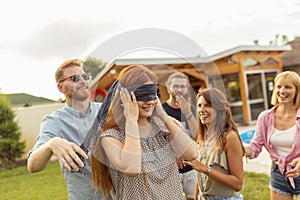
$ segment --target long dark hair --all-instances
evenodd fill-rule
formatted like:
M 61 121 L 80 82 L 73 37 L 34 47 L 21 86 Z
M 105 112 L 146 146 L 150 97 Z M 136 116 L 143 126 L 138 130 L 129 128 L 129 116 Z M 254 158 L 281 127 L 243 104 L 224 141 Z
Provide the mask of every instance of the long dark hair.
M 242 142 L 238 133 L 238 129 L 233 119 L 229 104 L 224 94 L 220 90 L 213 88 L 208 88 L 204 89 L 199 89 L 197 96 L 197 101 L 202 96 L 206 101 L 214 110 L 216 112 L 215 117 L 210 123 L 209 127 L 202 124 L 199 119 L 199 124 L 197 141 L 200 146 L 204 146 L 205 134 L 210 133 L 216 134 L 217 138 L 217 141 L 215 145 L 214 150 L 220 151 L 224 150 L 226 142 L 226 136 L 228 132 L 232 131 L 238 135 L 242 146 L 243 148 Z

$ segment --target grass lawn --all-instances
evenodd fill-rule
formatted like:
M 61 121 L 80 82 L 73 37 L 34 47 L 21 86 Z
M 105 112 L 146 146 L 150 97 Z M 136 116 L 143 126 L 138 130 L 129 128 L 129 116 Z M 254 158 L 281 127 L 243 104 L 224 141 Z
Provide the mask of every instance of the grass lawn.
M 67 189 L 65 183 L 63 175 L 61 172 L 58 162 L 54 162 L 47 166 L 46 170 L 39 173 L 30 174 L 25 166 L 20 167 L 10 170 L 0 171 L 0 200 L 47 200 L 51 199 L 56 200 L 64 200 L 68 199 L 67 193 Z
M 67 200 L 67 189 L 65 183 L 64 178 L 61 172 L 59 164 L 55 162 L 47 166 L 45 170 L 39 173 L 29 174 L 27 170 L 24 166 L 13 169 L 12 170 L 0 171 L 0 200 L 47 200 L 51 199 L 56 200 Z M 258 174 L 250 172 L 245 172 L 244 187 L 242 191 L 245 200 L 269 200 L 269 192 L 268 185 L 269 177 L 264 174 Z
M 244 187 L 241 193 L 243 194 L 245 200 L 269 200 L 270 198 L 270 192 L 268 187 L 269 183 L 269 176 L 265 174 L 261 174 L 250 172 L 245 172 L 244 175 Z

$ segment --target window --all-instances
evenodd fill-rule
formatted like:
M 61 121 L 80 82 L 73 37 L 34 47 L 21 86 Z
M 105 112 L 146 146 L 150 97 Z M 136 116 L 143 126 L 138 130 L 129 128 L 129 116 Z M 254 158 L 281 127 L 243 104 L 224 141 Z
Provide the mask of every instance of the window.
M 238 73 L 233 73 L 229 74 L 224 74 L 220 77 L 221 76 L 212 76 L 208 77 L 208 84 L 210 88 L 217 88 L 221 90 L 225 89 L 226 96 L 228 101 L 229 101 L 232 114 L 235 122 L 240 124 L 244 124 L 244 120 L 242 108 L 242 103 L 240 91 L 240 82 Z
M 227 98 L 229 102 L 232 102 L 241 101 L 240 87 L 240 83 L 238 75 L 238 73 L 231 73 L 233 74 L 228 74 L 222 75 L 222 77 L 224 84 L 225 89 Z
M 248 58 L 243 64 L 244 67 L 257 66 L 261 64 L 256 60 L 252 58 Z
M 268 58 L 264 63 L 265 66 L 277 66 L 278 64 L 278 63 L 275 59 L 271 58 Z

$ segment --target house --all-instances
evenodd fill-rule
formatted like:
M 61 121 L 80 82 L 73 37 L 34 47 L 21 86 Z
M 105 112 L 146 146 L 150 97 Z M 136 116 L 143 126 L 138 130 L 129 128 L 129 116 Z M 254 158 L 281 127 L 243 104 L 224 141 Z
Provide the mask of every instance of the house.
M 179 58 L 156 58 L 118 59 L 106 66 L 92 82 L 91 92 L 91 98 L 96 101 L 102 101 L 105 96 L 107 91 L 113 82 L 117 79 L 120 72 L 123 68 L 132 64 L 143 64 L 150 68 L 158 77 L 158 85 L 160 97 L 164 102 L 168 97 L 165 82 L 170 74 L 175 71 L 180 71 L 188 76 L 192 87 L 189 93 L 195 96 L 199 88 L 204 87 L 212 87 L 217 88 L 224 92 L 229 100 L 233 116 L 236 123 L 245 125 L 255 123 L 259 113 L 264 110 L 271 107 L 270 100 L 273 88 L 273 81 L 276 75 L 282 71 L 282 53 L 291 50 L 291 45 L 281 46 L 248 46 L 242 45 L 207 57 Z
M 29 151 L 34 145 L 36 141 L 36 137 L 38 136 L 42 120 L 45 116 L 50 114 L 55 111 L 61 108 L 66 104 L 62 103 L 59 103 L 55 102 L 55 103 L 39 105 L 27 107 L 19 107 L 14 109 L 16 115 L 14 120 L 17 122 L 20 128 L 21 136 L 21 141 L 25 141 L 26 143 L 25 152 L 22 157 L 22 159 L 25 159 Z
M 26 159 L 27 154 L 32 147 L 35 143 L 36 137 L 38 136 L 41 122 L 45 115 L 51 114 L 53 112 L 63 107 L 64 103 L 59 102 L 49 99 L 42 97 L 37 97 L 29 94 L 23 93 L 15 93 L 13 94 L 5 94 L 7 97 L 13 108 L 15 113 L 15 117 L 14 119 L 18 124 L 20 128 L 21 136 L 20 140 L 26 142 L 25 152 L 21 158 L 22 159 Z
M 40 105 L 47 104 L 56 103 L 56 101 L 46 98 L 42 97 L 39 97 L 24 93 L 14 93 L 10 94 L 5 94 L 5 95 L 10 103 L 11 103 L 12 107 L 26 107 L 36 105 Z
M 283 69 L 284 71 L 289 70 L 297 72 L 299 75 L 300 73 L 300 37 L 296 37 L 295 39 L 287 43 L 288 44 L 292 47 L 292 50 L 287 52 L 282 53 L 282 61 Z

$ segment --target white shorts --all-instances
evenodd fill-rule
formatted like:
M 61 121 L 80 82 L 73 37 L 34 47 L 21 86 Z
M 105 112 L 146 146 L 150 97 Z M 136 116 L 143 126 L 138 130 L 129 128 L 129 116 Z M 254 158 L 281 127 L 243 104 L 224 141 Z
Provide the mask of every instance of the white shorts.
M 194 169 L 184 173 L 179 173 L 181 183 L 184 195 L 188 198 L 194 198 L 196 191 L 196 187 L 197 173 Z

